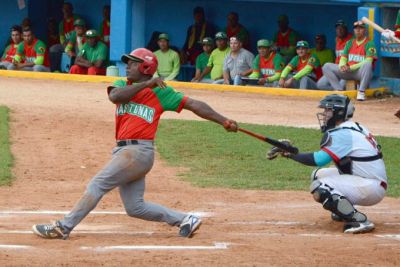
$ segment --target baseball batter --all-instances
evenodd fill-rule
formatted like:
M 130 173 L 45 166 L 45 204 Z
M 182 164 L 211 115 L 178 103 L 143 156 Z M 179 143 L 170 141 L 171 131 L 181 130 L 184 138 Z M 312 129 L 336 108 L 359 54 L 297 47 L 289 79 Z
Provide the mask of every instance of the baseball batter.
M 145 181 L 145 176 L 152 169 L 154 158 L 154 152 L 153 143 L 160 117 L 164 111 L 172 111 L 179 112 L 183 109 L 189 110 L 201 117 L 224 126 L 227 131 L 237 131 L 238 127 L 237 123 L 219 114 L 205 103 L 188 97 L 168 86 L 159 78 L 151 78 L 157 69 L 158 64 L 156 56 L 150 51 L 140 47 L 129 54 L 123 55 L 121 60 L 127 64 L 127 81 L 120 80 L 108 89 L 109 100 L 116 105 L 116 136 L 117 146 L 113 149 L 111 161 L 91 179 L 84 194 L 69 214 L 62 219 L 50 224 L 38 224 L 33 226 L 33 232 L 44 238 L 57 239 L 67 239 L 70 233 L 96 206 L 103 196 L 114 188 L 119 187 L 120 195 L 128 215 L 145 220 L 165 222 L 172 226 L 179 226 L 179 236 L 190 237 L 199 227 L 202 221 L 196 216 L 183 213 L 155 204 L 144 201 Z
M 268 154 L 269 159 L 275 158 L 277 153 L 308 166 L 323 166 L 333 161 L 337 167 L 321 168 L 314 170 L 311 176 L 311 182 L 310 191 L 316 201 L 322 204 L 323 208 L 332 212 L 332 219 L 336 221 L 345 221 L 343 233 L 362 233 L 374 230 L 374 224 L 368 220 L 366 215 L 355 209 L 353 205 L 370 206 L 379 203 L 384 197 L 387 187 L 387 178 L 385 166 L 379 146 L 376 140 L 366 127 L 350 120 L 355 110 L 353 104 L 347 96 L 333 94 L 327 96 L 320 101 L 319 107 L 324 109 L 323 113 L 317 114 L 324 135 L 321 142 L 319 151 L 312 153 L 301 153 L 293 155 L 276 148 L 272 149 Z

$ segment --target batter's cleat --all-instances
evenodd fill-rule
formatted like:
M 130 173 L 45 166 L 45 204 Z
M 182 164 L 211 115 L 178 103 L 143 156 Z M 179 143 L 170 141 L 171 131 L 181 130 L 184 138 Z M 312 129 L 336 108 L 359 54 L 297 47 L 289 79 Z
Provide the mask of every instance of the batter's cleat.
M 67 239 L 69 235 L 69 231 L 63 227 L 59 221 L 55 221 L 50 224 L 41 224 L 33 225 L 32 229 L 35 234 L 43 238 L 50 239 Z
M 187 237 L 190 238 L 197 229 L 199 229 L 200 226 L 202 222 L 200 218 L 194 215 L 187 215 L 183 220 L 181 224 L 180 223 L 180 228 L 179 235 L 183 237 Z
M 357 94 L 357 101 L 364 101 L 365 99 L 365 92 L 361 91 L 358 91 Z
M 367 220 L 363 222 L 349 222 L 345 223 L 344 228 L 344 233 L 354 233 L 352 234 L 366 233 L 372 231 L 375 227 L 375 225 L 371 222 Z
M 331 214 L 331 218 L 333 221 L 342 222 L 344 221 L 344 219 L 336 214 L 332 212 Z

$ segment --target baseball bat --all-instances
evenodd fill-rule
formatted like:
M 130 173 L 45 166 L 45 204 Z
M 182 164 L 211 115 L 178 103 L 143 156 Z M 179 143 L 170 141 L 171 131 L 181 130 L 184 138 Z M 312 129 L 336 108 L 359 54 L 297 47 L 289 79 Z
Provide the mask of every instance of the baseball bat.
M 365 23 L 369 25 L 379 32 L 381 33 L 385 30 L 383 28 L 374 22 L 365 17 L 361 17 L 363 18 L 361 20 Z M 392 37 L 392 39 L 398 43 L 400 43 L 400 39 L 396 37 Z
M 274 139 L 260 135 L 258 134 L 242 128 L 238 128 L 238 131 L 240 131 L 246 134 L 251 136 L 268 143 L 284 150 L 293 154 L 298 154 L 299 151 L 298 148 L 290 145 L 286 144 Z

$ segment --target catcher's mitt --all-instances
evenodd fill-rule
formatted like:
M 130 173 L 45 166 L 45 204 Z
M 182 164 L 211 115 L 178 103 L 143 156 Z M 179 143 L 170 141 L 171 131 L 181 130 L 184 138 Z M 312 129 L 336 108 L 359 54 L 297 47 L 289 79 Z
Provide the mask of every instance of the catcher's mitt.
M 266 156 L 268 160 L 272 160 L 279 156 L 280 155 L 287 157 L 288 157 L 290 153 L 280 148 L 274 146 L 268 151 Z M 292 145 L 292 142 L 288 139 L 279 139 L 280 142 L 290 145 Z

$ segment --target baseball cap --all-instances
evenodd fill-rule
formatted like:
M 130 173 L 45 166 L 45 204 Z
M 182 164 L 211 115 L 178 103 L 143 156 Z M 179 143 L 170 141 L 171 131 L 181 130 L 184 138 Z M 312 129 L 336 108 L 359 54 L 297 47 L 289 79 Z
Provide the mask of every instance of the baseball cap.
M 307 48 L 309 48 L 309 43 L 307 41 L 301 40 L 302 41 L 298 41 L 296 45 L 296 48 L 302 47 Z
M 356 21 L 355 23 L 354 21 L 353 28 L 360 27 L 365 28 L 366 26 L 364 22 L 362 21 Z
M 227 39 L 227 36 L 225 32 L 218 32 L 217 34 L 216 32 L 215 38 L 216 40 L 221 39 Z
M 86 32 L 85 36 L 90 38 L 91 36 L 92 38 L 94 37 L 98 37 L 98 34 L 96 30 L 92 29 L 91 29 L 87 31 Z
M 79 18 L 74 21 L 74 26 L 85 26 L 85 21 L 82 19 Z
M 337 20 L 337 22 L 335 23 L 335 27 L 340 26 L 347 27 L 347 26 L 346 22 L 342 19 L 341 19 Z
M 214 43 L 213 39 L 209 37 L 206 37 L 202 39 L 201 43 L 204 45 L 213 45 Z
M 272 44 L 269 40 L 265 39 L 261 39 L 257 41 L 257 47 L 270 47 Z
M 169 41 L 169 37 L 167 33 L 161 33 L 158 38 L 158 40 L 164 39 L 165 40 Z
M 283 15 L 278 16 L 278 20 L 276 21 L 281 22 L 289 22 L 288 16 L 285 14 L 281 14 Z

